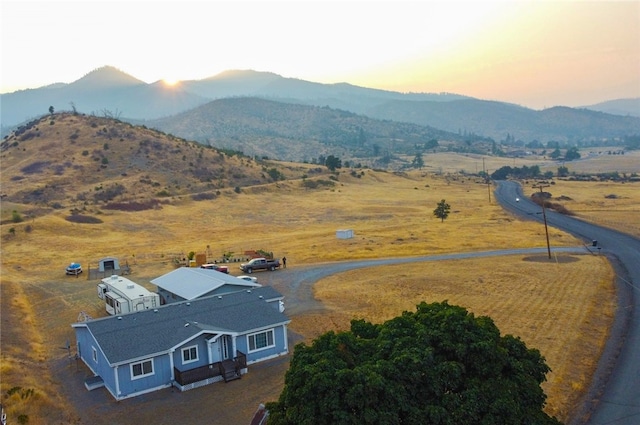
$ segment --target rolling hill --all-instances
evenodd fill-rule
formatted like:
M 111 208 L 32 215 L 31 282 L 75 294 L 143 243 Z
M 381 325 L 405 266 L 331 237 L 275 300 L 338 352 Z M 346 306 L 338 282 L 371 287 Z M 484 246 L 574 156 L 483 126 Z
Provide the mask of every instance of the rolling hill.
M 129 210 L 159 208 L 164 203 L 187 197 L 196 200 L 214 200 L 223 193 L 232 194 L 246 187 L 271 183 L 287 178 L 311 177 L 327 173 L 326 168 L 302 164 L 291 164 L 254 160 L 250 158 L 208 147 L 154 130 L 113 119 L 69 113 L 57 113 L 31 122 L 20 131 L 6 138 L 0 146 L 2 169 L 1 179 L 3 211 L 9 211 L 16 205 L 29 216 L 36 216 L 55 209 L 67 209 L 77 214 L 111 208 Z
M 275 158 L 288 161 L 313 162 L 320 156 L 332 155 L 370 165 L 381 166 L 380 157 L 399 155 L 412 155 L 428 146 L 430 141 L 436 141 L 462 144 L 463 139 L 460 135 L 439 130 L 428 126 L 373 119 L 347 111 L 323 107 L 286 103 L 252 97 L 217 100 L 172 117 L 144 122 L 148 126 L 208 145 L 240 151 L 248 155 Z

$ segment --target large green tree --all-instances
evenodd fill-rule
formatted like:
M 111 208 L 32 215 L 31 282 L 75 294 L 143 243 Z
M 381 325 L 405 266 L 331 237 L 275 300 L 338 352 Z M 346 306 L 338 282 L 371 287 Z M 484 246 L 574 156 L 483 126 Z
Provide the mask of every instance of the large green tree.
M 295 348 L 279 401 L 266 404 L 270 414 L 268 425 L 419 424 L 463 425 L 470 424 L 523 424 L 532 425 L 561 423 L 543 412 L 546 397 L 540 386 L 549 370 L 538 350 L 528 348 L 520 339 L 509 335 L 502 336 L 490 317 L 476 317 L 463 308 L 443 303 L 427 304 L 423 302 L 412 312 L 407 312 L 382 324 L 372 324 L 363 320 L 352 320 L 350 332 L 329 332 L 321 336 L 310 345 L 298 344 Z

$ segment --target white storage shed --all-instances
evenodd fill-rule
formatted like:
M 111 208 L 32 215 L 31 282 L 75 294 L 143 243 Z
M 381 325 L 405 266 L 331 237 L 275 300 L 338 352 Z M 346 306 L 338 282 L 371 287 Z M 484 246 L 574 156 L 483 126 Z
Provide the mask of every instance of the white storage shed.
M 336 237 L 339 239 L 350 239 L 354 237 L 354 233 L 352 229 L 342 229 L 336 231 Z

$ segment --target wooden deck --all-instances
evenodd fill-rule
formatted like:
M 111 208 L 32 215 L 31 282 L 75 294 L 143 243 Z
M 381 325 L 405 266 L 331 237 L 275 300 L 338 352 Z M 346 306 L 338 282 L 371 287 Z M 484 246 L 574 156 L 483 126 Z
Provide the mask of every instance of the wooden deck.
M 174 367 L 175 382 L 182 388 L 188 386 L 197 387 L 200 382 L 210 383 L 223 380 L 226 382 L 241 378 L 242 373 L 247 367 L 245 354 L 238 351 L 237 356 L 233 359 L 226 360 L 222 362 L 218 362 L 185 371 L 180 371 Z

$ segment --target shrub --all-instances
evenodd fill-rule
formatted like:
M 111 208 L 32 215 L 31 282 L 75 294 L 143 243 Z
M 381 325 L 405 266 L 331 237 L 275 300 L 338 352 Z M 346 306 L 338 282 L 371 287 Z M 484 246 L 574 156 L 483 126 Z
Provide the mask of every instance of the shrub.
M 19 212 L 15 210 L 13 210 L 12 213 L 12 222 L 15 223 L 19 223 L 23 221 L 23 218 Z

